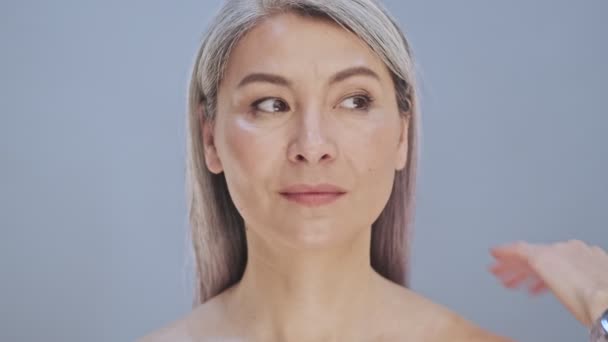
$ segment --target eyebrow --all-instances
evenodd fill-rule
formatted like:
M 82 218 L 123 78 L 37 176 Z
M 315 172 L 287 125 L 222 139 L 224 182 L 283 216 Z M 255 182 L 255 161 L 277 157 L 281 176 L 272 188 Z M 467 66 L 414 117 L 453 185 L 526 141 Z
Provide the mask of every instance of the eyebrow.
M 258 82 L 275 84 L 281 86 L 287 87 L 291 87 L 291 82 L 282 76 L 264 73 L 253 73 L 248 75 L 241 80 L 237 86 L 237 89 L 249 84 Z
M 258 82 L 274 84 L 285 87 L 292 87 L 292 82 L 281 76 L 267 73 L 251 73 L 242 79 L 237 86 L 237 89 L 249 84 Z M 380 81 L 380 78 L 376 72 L 367 67 L 359 66 L 361 67 L 353 67 L 345 69 L 335 74 L 330 78 L 329 85 L 341 82 L 351 77 L 358 76 L 365 76 L 373 78 Z
M 362 67 L 354 67 L 348 68 L 337 73 L 330 79 L 329 83 L 330 85 L 336 83 L 343 81 L 351 77 L 356 76 L 365 76 L 373 78 L 379 81 L 381 80 L 377 73 L 370 69 L 366 67 L 360 66 Z

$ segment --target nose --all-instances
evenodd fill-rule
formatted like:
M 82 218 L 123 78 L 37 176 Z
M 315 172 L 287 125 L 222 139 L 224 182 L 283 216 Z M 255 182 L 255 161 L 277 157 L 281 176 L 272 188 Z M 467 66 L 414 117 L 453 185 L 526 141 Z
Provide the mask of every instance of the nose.
M 334 139 L 332 139 L 332 129 L 331 127 L 319 110 L 301 112 L 295 123 L 294 133 L 293 138 L 288 147 L 288 157 L 290 161 L 294 163 L 317 164 L 330 162 L 336 158 L 337 152 L 337 148 Z

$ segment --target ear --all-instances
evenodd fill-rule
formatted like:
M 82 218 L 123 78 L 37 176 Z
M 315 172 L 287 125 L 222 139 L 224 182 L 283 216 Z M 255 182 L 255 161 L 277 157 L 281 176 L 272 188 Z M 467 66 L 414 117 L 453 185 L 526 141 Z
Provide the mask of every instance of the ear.
M 400 134 L 398 143 L 397 148 L 396 162 L 395 169 L 399 171 L 405 168 L 407 162 L 408 156 L 408 150 L 409 148 L 408 143 L 409 133 L 409 129 L 411 114 L 409 112 L 401 114 L 399 117 L 400 121 Z
M 215 127 L 215 120 L 210 120 L 205 118 L 204 105 L 203 107 L 202 103 L 197 111 L 198 118 L 200 125 L 200 129 L 202 133 L 203 146 L 205 161 L 207 167 L 209 171 L 215 174 L 220 174 L 223 170 L 221 161 L 219 157 L 215 143 L 215 137 L 214 133 Z

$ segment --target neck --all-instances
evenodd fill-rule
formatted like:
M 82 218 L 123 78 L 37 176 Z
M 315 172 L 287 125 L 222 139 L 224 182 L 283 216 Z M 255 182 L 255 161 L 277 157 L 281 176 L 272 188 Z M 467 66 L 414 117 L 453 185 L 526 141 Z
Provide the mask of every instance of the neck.
M 277 243 L 270 244 L 259 237 L 249 229 L 247 238 L 248 244 L 248 263 L 242 279 L 231 291 L 232 302 L 240 320 L 259 336 L 263 336 L 262 340 L 301 341 L 343 340 L 343 333 L 353 334 L 357 327 L 361 327 L 366 318 L 364 314 L 369 313 L 374 296 L 378 296 L 380 277 L 372 268 L 370 262 L 370 247 L 371 229 L 363 229 L 361 234 L 353 240 L 332 248 L 308 250 L 296 250 Z

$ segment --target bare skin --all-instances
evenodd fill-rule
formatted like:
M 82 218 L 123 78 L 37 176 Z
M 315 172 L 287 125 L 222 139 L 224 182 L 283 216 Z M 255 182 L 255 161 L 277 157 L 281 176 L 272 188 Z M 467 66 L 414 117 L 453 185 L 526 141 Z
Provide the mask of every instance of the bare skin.
M 411 291 L 397 285 L 386 283 L 387 291 L 379 298 L 379 302 L 386 304 L 366 311 L 367 318 L 362 326 L 351 326 L 352 331 L 337 331 L 327 336 L 310 339 L 303 337 L 294 337 L 290 339 L 281 339 L 262 332 L 257 334 L 243 333 L 244 328 L 256 321 L 242 322 L 236 321 L 244 315 L 231 315 L 228 303 L 231 289 L 215 297 L 208 302 L 200 306 L 184 317 L 139 340 L 139 342 L 161 342 L 174 341 L 178 342 L 211 341 L 249 342 L 276 341 L 350 341 L 373 342 L 433 341 L 492 342 L 513 342 L 513 341 L 484 330 L 472 322 L 441 306 Z
M 215 123 L 203 123 L 205 158 L 210 172 L 225 174 L 232 198 L 247 226 L 248 262 L 243 279 L 234 286 L 195 309 L 187 316 L 144 338 L 142 342 L 167 341 L 508 341 L 482 329 L 447 309 L 380 276 L 370 265 L 371 226 L 387 202 L 396 170 L 403 169 L 407 158 L 407 118 L 399 113 L 391 76 L 383 62 L 356 36 L 330 22 L 286 13 L 269 18 L 246 34 L 232 52 L 218 95 L 218 111 Z M 310 207 L 286 199 L 279 193 L 288 185 L 330 183 L 345 189 L 345 194 L 335 201 L 325 205 Z M 273 77 L 253 77 L 243 84 L 248 75 L 262 73 Z
M 526 288 L 530 294 L 535 295 L 550 291 L 579 322 L 589 329 L 608 307 L 608 253 L 600 247 L 595 245 L 590 245 L 580 240 L 570 240 L 553 243 L 535 244 L 522 241 L 492 248 L 491 252 L 497 261 L 491 266 L 490 270 L 496 277 L 500 279 L 504 286 L 511 289 Z

